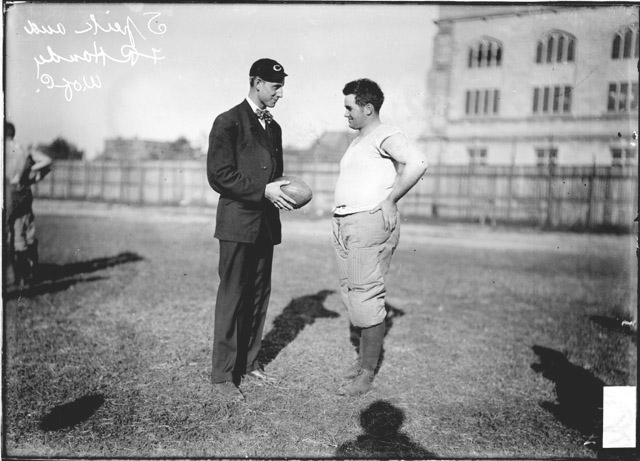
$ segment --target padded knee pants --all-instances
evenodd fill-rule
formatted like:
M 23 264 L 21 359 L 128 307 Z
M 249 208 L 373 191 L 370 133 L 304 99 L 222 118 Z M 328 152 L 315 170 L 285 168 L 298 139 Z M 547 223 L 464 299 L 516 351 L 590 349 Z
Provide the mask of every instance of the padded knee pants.
M 351 322 L 354 326 L 366 328 L 382 323 L 386 316 L 385 300 L 386 290 L 384 278 L 389 268 L 392 255 L 398 245 L 400 233 L 400 219 L 398 218 L 396 227 L 391 230 L 385 230 L 381 212 L 371 213 L 367 211 L 343 216 L 335 215 L 333 219 L 333 243 L 337 259 L 342 299 L 348 311 Z

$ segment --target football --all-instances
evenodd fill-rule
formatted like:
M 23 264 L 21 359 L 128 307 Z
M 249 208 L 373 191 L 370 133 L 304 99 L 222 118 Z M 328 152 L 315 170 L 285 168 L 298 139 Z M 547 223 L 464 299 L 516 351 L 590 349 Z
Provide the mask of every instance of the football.
M 285 176 L 275 179 L 274 182 L 281 181 L 290 181 L 289 184 L 281 186 L 281 190 L 290 197 L 296 201 L 296 205 L 292 205 L 294 209 L 299 209 L 311 201 L 313 194 L 311 189 L 300 177 L 294 176 Z

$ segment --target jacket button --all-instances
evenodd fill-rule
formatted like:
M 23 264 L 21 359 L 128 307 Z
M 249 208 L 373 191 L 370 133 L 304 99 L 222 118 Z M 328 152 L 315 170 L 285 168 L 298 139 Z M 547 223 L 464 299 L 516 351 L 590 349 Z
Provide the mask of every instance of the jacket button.
M 262 166 L 262 169 L 265 170 L 266 170 L 267 167 L 266 166 Z

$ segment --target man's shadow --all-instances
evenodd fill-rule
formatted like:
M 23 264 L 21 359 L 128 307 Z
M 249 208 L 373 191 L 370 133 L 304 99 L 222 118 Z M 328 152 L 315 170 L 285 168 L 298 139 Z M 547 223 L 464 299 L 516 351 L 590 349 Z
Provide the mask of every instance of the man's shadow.
M 10 287 L 6 287 L 5 299 L 14 299 L 20 297 L 25 298 L 29 298 L 48 293 L 63 291 L 76 284 L 82 282 L 89 282 L 106 279 L 106 277 L 97 276 L 95 277 L 84 277 L 81 275 L 99 271 L 107 268 L 126 263 L 142 261 L 144 258 L 135 253 L 129 252 L 123 252 L 115 256 L 98 258 L 87 261 L 71 263 L 62 265 L 46 263 L 38 264 L 35 282 L 24 288 Z
M 433 459 L 437 456 L 413 441 L 404 433 L 399 431 L 405 419 L 404 412 L 387 401 L 379 400 L 370 405 L 360 413 L 360 423 L 364 431 L 363 435 L 358 436 L 354 441 L 345 442 L 337 448 L 336 457 L 341 458 L 412 459 Z
M 385 318 L 385 338 L 392 327 L 395 319 L 404 316 L 405 312 L 388 303 L 386 303 L 387 314 Z M 350 324 L 350 339 L 351 343 L 355 348 L 359 357 L 360 349 L 360 336 L 362 328 Z M 375 371 L 376 375 L 384 359 L 385 350 L 384 352 L 384 345 L 381 351 L 379 360 Z
M 317 318 L 334 318 L 339 317 L 339 314 L 324 307 L 324 302 L 328 296 L 335 292 L 332 290 L 322 290 L 315 294 L 293 299 L 276 318 L 273 323 L 273 327 L 262 340 L 262 344 L 258 359 L 261 364 L 265 366 L 276 358 L 279 353 L 298 336 L 298 335 L 305 327 L 314 323 Z
M 40 420 L 39 428 L 44 431 L 54 431 L 73 427 L 87 420 L 101 407 L 105 400 L 103 394 L 95 394 L 82 397 L 72 402 L 56 406 Z
M 561 422 L 567 426 L 578 430 L 585 436 L 592 436 L 596 434 L 601 434 L 601 429 L 604 382 L 583 368 L 569 362 L 563 353 L 541 346 L 533 346 L 533 350 L 539 357 L 541 363 L 533 364 L 531 368 L 545 377 L 555 383 L 556 402 L 541 402 L 541 406 L 550 412 Z

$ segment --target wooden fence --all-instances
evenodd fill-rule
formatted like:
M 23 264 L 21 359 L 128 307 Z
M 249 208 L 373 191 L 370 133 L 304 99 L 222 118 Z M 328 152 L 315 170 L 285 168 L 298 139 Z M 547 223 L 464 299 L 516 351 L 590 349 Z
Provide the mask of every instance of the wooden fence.
M 557 229 L 607 229 L 628 231 L 632 229 L 638 206 L 638 174 L 635 168 L 588 166 L 542 168 L 526 166 L 490 166 L 478 167 L 443 165 L 433 165 L 422 180 L 401 202 L 402 214 L 411 217 L 489 223 L 519 223 Z M 146 205 L 216 205 L 218 197 L 207 184 L 204 161 L 176 161 L 125 163 L 109 161 L 56 161 L 52 172 L 34 187 L 35 196 L 41 198 L 87 200 Z M 314 198 L 303 212 L 318 215 L 330 213 L 334 188 L 338 172 L 338 164 L 312 163 L 292 163 L 287 165 L 287 173 L 300 176 L 314 189 Z

